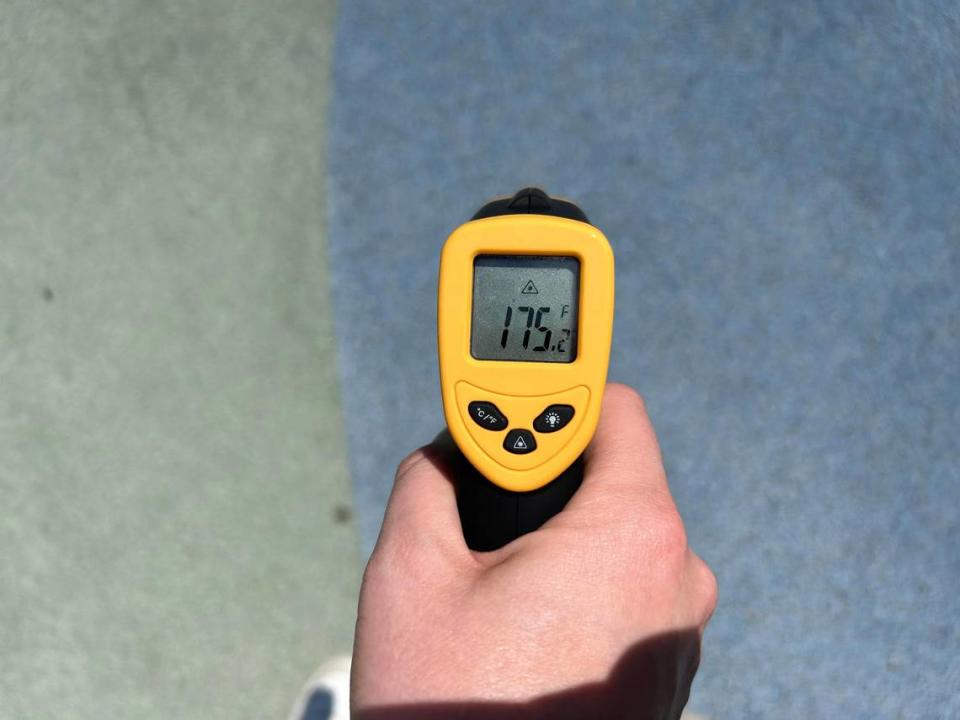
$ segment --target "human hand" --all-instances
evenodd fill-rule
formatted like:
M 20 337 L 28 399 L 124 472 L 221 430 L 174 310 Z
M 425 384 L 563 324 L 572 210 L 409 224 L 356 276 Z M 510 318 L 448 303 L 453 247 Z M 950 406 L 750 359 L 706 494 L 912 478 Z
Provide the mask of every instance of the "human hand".
M 683 524 L 670 494 L 655 435 L 639 395 L 623 385 L 609 385 L 597 431 L 586 454 L 583 484 L 564 510 L 535 531 L 492 553 L 474 553 L 465 545 L 458 515 L 448 448 L 432 445 L 417 451 L 400 464 L 377 545 L 365 572 L 361 593 L 354 654 L 351 701 L 355 717 L 367 720 L 444 717 L 499 718 L 531 717 L 678 718 L 684 705 L 698 664 L 701 634 L 716 605 L 717 583 L 708 566 L 688 548 Z

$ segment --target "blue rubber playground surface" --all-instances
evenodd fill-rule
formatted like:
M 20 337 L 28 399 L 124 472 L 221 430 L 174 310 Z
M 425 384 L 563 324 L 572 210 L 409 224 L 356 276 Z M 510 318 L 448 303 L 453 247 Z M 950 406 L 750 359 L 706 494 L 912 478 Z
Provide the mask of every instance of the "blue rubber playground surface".
M 611 377 L 644 393 L 662 442 L 672 486 L 694 546 L 716 570 L 722 591 L 690 708 L 716 718 L 960 718 L 960 442 L 960 16 L 954 4 L 913 2 L 878 6 L 808 3 L 508 3 L 359 1 L 339 7 L 329 133 L 329 251 L 341 387 L 362 554 L 371 550 L 397 460 L 442 427 L 436 365 L 434 310 L 438 251 L 447 234 L 487 199 L 533 184 L 576 200 L 611 240 L 618 260 L 616 319 Z

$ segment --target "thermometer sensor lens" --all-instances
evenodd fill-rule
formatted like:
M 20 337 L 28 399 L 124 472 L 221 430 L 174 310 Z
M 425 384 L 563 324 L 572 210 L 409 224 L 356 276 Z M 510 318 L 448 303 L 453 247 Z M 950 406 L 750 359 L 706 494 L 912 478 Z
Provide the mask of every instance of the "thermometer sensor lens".
M 564 256 L 481 255 L 475 258 L 473 271 L 473 302 L 471 322 L 471 353 L 474 358 L 481 360 L 572 363 L 577 357 L 577 328 L 580 264 L 577 258 Z

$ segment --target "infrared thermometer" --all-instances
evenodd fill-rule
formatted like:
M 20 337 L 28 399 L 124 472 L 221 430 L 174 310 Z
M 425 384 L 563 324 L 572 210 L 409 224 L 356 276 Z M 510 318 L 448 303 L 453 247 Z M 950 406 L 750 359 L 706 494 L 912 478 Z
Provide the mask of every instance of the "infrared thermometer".
M 526 188 L 510 198 L 498 199 L 483 206 L 472 220 L 457 228 L 447 239 L 441 255 L 438 291 L 438 350 L 443 407 L 450 434 L 464 460 L 456 471 L 461 519 L 468 544 L 475 549 L 492 549 L 536 528 L 563 507 L 580 483 L 580 458 L 596 430 L 608 367 L 614 308 L 614 256 L 606 238 L 574 203 L 551 198 L 538 188 Z

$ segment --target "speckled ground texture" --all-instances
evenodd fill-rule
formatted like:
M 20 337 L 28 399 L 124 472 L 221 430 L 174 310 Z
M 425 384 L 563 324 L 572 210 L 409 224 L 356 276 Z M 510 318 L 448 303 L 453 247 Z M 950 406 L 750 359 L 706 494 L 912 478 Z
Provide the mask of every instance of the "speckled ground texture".
M 617 310 L 611 379 L 632 383 L 647 397 L 692 544 L 716 568 L 722 598 L 710 632 L 690 709 L 725 718 L 960 718 L 960 591 L 958 434 L 960 407 L 960 12 L 955 4 L 910 2 L 867 4 L 722 2 L 568 3 L 389 3 L 345 2 L 338 20 L 330 148 L 331 261 L 346 420 L 365 551 L 372 546 L 396 461 L 442 426 L 435 354 L 434 303 L 438 251 L 447 234 L 485 199 L 533 183 L 577 200 L 613 242 L 618 262 Z

